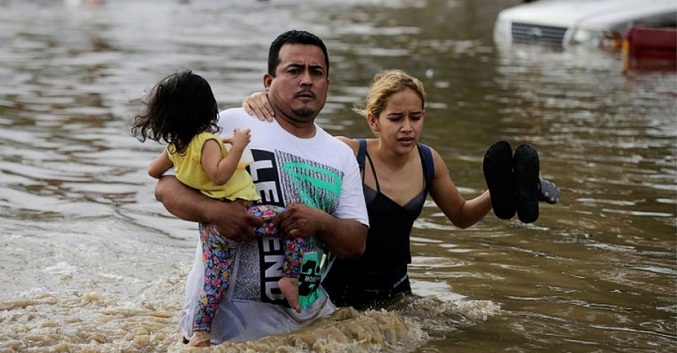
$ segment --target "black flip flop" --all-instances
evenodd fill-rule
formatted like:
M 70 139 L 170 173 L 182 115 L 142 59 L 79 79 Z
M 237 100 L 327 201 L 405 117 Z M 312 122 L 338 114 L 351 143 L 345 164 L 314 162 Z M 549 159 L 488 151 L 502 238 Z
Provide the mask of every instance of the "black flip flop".
M 512 149 L 509 143 L 505 141 L 499 141 L 492 145 L 485 154 L 483 161 L 483 170 L 486 183 L 490 193 L 493 212 L 500 219 L 511 219 L 517 211 L 517 204 L 516 191 L 514 186 L 513 171 L 513 162 Z
M 539 196 L 540 192 L 539 165 L 539 159 L 537 151 L 531 146 L 525 144 L 519 146 L 515 151 L 513 162 L 515 183 L 517 191 L 517 210 L 518 218 L 524 223 L 533 223 L 539 218 Z
M 540 179 L 539 196 L 539 201 L 548 203 L 549 204 L 554 204 L 558 203 L 560 199 L 560 195 L 559 188 L 552 182 L 544 179 Z

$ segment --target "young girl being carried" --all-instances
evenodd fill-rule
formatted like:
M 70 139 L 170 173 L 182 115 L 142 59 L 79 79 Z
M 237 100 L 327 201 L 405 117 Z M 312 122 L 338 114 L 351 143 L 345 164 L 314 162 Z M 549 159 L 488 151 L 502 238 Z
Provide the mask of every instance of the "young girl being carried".
M 229 202 L 241 202 L 246 208 L 260 199 L 251 177 L 244 168 L 253 161 L 251 157 L 243 160 L 242 156 L 251 152 L 246 151 L 251 138 L 249 129 L 234 129 L 232 137 L 224 139 L 215 134 L 220 132 L 216 124 L 219 115 L 216 101 L 209 83 L 202 77 L 187 70 L 170 75 L 155 85 L 145 103 L 146 109 L 134 118 L 132 133 L 143 142 L 147 139 L 168 143 L 164 151 L 149 164 L 149 175 L 158 179 L 173 166 L 175 175 L 178 180 L 210 197 Z M 199 223 L 199 230 L 204 262 L 204 284 L 194 322 L 194 333 L 189 342 L 192 346 L 209 346 L 211 325 L 216 308 L 227 290 L 237 243 L 221 236 L 212 224 Z M 277 284 L 291 307 L 300 313 L 298 278 L 305 245 L 302 237 L 285 241 L 285 260 L 283 264 L 284 275 Z M 263 218 L 265 223 L 254 231 L 258 235 L 277 235 L 277 228 L 270 223 L 284 209 L 270 205 L 256 205 L 248 208 L 250 214 Z

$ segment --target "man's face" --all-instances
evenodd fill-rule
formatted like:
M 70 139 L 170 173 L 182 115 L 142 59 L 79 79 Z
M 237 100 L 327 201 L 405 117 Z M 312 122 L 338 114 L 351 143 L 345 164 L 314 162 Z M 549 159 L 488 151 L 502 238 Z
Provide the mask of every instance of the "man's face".
M 320 48 L 312 45 L 294 44 L 286 44 L 281 47 L 279 54 L 280 62 L 276 69 L 276 77 L 272 77 L 266 74 L 264 78 L 264 85 L 267 89 L 269 98 L 276 112 L 281 113 L 280 117 L 290 122 L 299 123 L 312 123 L 323 107 L 326 101 L 329 83 L 324 54 Z

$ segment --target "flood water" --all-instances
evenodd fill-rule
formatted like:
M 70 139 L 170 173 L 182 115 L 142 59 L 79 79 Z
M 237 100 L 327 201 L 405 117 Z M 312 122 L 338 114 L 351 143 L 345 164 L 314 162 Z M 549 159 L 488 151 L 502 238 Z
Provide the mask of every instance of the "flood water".
M 364 95 L 373 73 L 385 68 L 401 68 L 421 78 L 429 93 L 424 141 L 443 155 L 455 183 L 468 199 L 483 192 L 482 155 L 493 142 L 506 139 L 515 147 L 524 142 L 537 147 L 541 160 L 541 175 L 559 185 L 563 197 L 559 205 L 541 205 L 539 220 L 533 224 L 499 220 L 491 214 L 469 230 L 456 229 L 430 201 L 417 222 L 412 237 L 414 299 L 385 311 L 357 312 L 346 310 L 306 330 L 256 342 L 218 346 L 215 351 L 282 352 L 675 352 L 677 345 L 677 159 L 677 81 L 674 72 L 622 72 L 618 54 L 525 46 L 497 47 L 490 36 L 497 11 L 521 2 L 516 0 L 192 0 L 109 0 L 102 7 L 71 6 L 60 0 L 0 0 L 0 352 L 151 352 L 184 351 L 177 328 L 183 297 L 184 281 L 192 263 L 197 232 L 194 224 L 174 219 L 153 197 L 154 181 L 146 175 L 146 164 L 163 148 L 156 143 L 140 143 L 130 135 L 128 125 L 137 107 L 131 101 L 144 95 L 158 79 L 178 69 L 189 68 L 209 79 L 221 108 L 239 105 L 244 96 L 261 88 L 269 44 L 279 33 L 294 28 L 310 30 L 324 39 L 330 51 L 330 99 L 318 122 L 334 135 L 369 136 L 367 125 L 349 109 Z

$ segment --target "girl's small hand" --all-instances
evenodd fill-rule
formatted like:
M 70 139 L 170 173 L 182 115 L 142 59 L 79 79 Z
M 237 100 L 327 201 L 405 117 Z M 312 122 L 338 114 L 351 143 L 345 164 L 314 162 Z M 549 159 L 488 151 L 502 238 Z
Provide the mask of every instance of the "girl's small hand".
M 254 114 L 259 120 L 264 121 L 272 121 L 275 114 L 273 110 L 269 100 L 266 92 L 255 92 L 246 97 L 242 104 L 242 106 L 246 112 L 250 115 Z
M 233 136 L 228 139 L 228 143 L 232 144 L 234 148 L 235 147 L 239 147 L 243 148 L 250 143 L 251 137 L 250 129 L 237 129 L 237 128 L 233 130 Z M 226 142 L 226 139 L 223 140 Z

